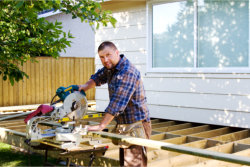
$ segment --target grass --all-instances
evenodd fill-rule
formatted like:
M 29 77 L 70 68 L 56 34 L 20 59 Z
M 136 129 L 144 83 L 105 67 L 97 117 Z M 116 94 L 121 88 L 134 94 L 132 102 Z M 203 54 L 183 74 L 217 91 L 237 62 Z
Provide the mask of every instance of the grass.
M 0 143 L 0 166 L 4 167 L 8 167 L 27 166 L 44 166 L 44 156 L 36 154 L 34 154 L 30 155 L 22 152 L 18 152 L 18 151 L 12 149 L 10 145 L 4 143 Z M 57 162 L 57 160 L 48 157 L 48 162 L 52 164 L 56 164 Z

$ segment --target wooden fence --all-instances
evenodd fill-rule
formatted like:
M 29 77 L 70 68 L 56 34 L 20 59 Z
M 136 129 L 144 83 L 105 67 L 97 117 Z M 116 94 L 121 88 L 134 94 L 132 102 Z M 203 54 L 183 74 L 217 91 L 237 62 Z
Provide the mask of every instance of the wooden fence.
M 62 58 L 56 59 L 49 57 L 39 57 L 36 59 L 38 63 L 32 62 L 28 62 L 24 64 L 21 68 L 29 75 L 29 79 L 25 79 L 16 83 L 12 86 L 9 81 L 3 81 L 1 75 L 0 82 L 0 106 L 14 106 L 18 105 L 39 104 L 49 103 L 55 94 L 57 88 L 61 86 L 65 87 L 74 84 L 82 84 L 86 82 L 89 78 L 95 71 L 94 58 Z M 95 100 L 95 88 L 86 92 L 88 100 Z

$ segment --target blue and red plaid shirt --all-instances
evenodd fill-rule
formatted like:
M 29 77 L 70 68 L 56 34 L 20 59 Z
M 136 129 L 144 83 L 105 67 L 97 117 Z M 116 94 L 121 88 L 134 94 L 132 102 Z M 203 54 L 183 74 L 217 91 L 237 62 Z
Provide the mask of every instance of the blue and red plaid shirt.
M 98 87 L 103 84 L 108 83 L 109 96 L 110 100 L 109 104 L 105 110 L 105 112 L 109 113 L 114 116 L 118 124 L 130 124 L 139 121 L 144 120 L 148 122 L 150 121 L 149 112 L 146 102 L 144 87 L 141 78 L 140 72 L 136 69 L 124 55 L 120 55 L 121 59 L 120 60 L 114 69 L 109 70 L 104 67 L 100 69 L 93 75 L 91 77 L 95 82 Z

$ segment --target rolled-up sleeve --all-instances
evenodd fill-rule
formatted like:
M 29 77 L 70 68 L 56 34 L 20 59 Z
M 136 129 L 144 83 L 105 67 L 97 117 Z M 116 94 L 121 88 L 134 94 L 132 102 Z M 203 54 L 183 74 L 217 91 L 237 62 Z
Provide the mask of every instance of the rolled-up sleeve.
M 96 86 L 101 86 L 103 84 L 107 83 L 107 76 L 105 68 L 101 68 L 103 69 L 100 69 L 94 74 L 89 78 L 92 79 L 93 79 L 96 84 Z
M 111 96 L 110 99 L 109 105 L 107 107 L 105 111 L 106 112 L 114 116 L 117 116 L 124 111 L 131 97 L 136 89 L 138 78 L 131 72 L 126 71 L 122 76 L 121 76 L 117 78 L 117 81 L 114 87 L 114 91 Z

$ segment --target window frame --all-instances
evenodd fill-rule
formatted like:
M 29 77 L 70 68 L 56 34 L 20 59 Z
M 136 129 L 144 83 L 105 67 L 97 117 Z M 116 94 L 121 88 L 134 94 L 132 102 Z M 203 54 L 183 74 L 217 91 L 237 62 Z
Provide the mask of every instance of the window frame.
M 198 45 L 198 26 L 197 28 L 198 17 L 197 12 L 198 14 L 198 0 L 193 0 L 194 2 L 194 35 L 195 33 L 194 40 L 194 66 L 192 67 L 179 67 L 174 68 L 170 67 L 171 68 L 165 67 L 153 67 L 153 47 L 152 49 L 153 43 L 153 5 L 157 5 L 169 3 L 174 2 L 178 2 L 185 1 L 187 0 L 148 0 L 146 6 L 147 28 L 147 32 L 148 36 L 147 45 L 148 54 L 147 59 L 147 72 L 157 73 L 161 72 L 162 73 L 168 72 L 173 73 L 201 73 L 199 72 L 206 73 L 250 73 L 250 2 L 249 0 L 248 13 L 248 22 L 249 28 L 248 41 L 248 67 L 197 67 Z

